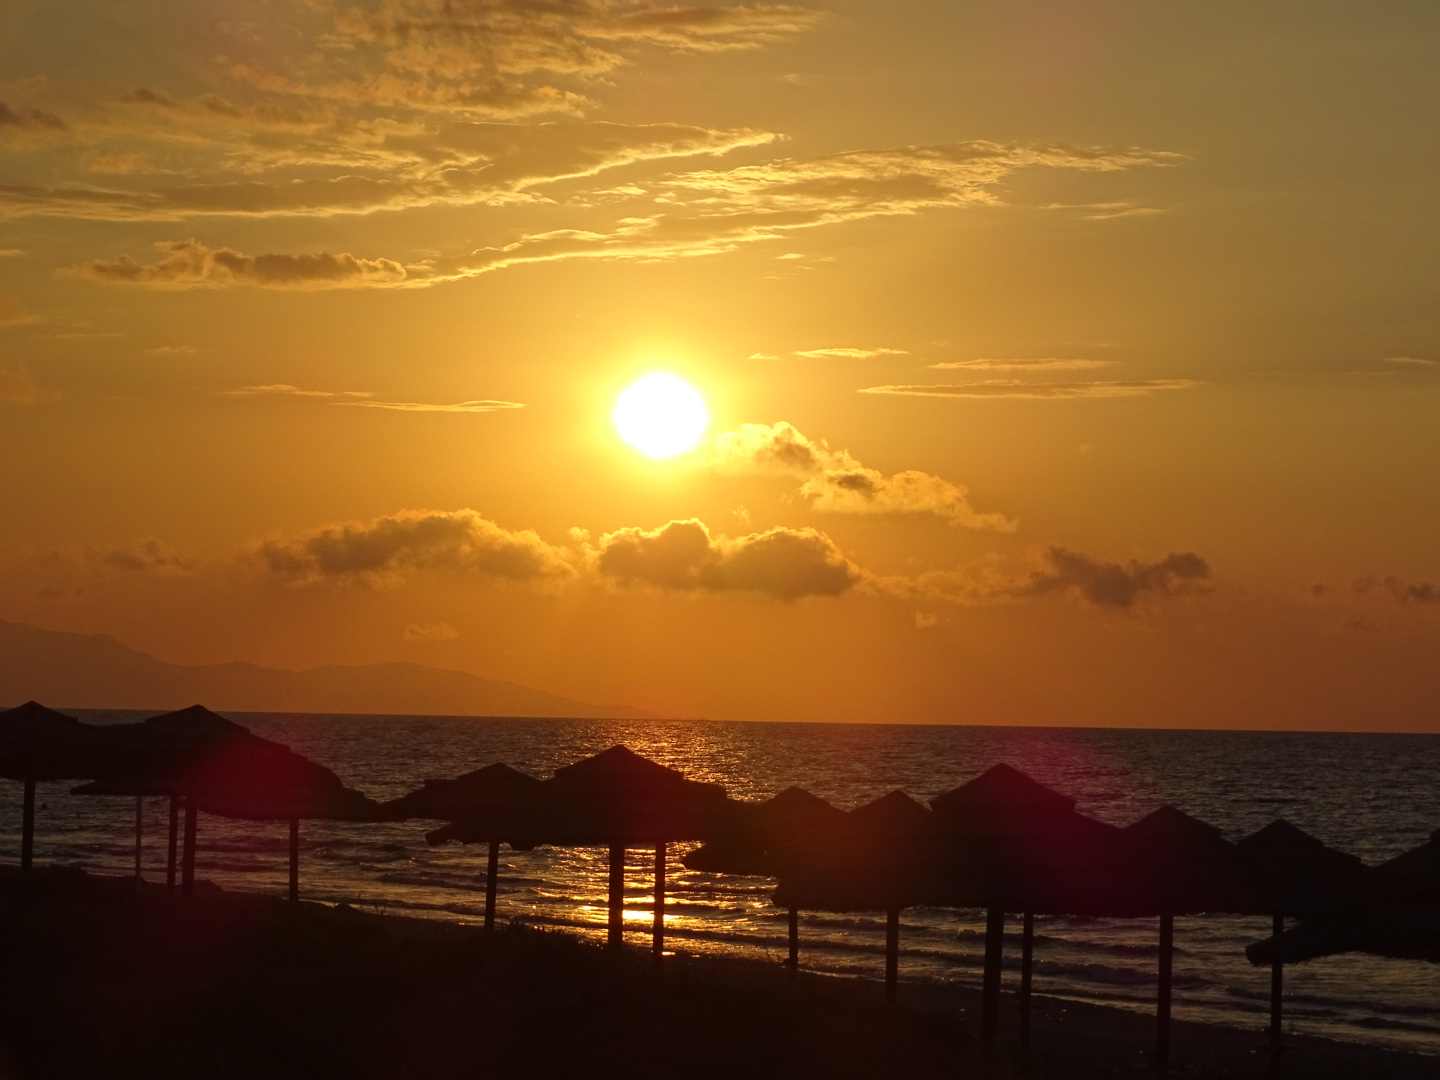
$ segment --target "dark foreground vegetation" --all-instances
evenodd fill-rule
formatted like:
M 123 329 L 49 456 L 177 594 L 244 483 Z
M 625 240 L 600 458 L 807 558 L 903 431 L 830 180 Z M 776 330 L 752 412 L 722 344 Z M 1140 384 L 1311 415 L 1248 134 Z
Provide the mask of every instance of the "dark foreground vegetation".
M 1044 1078 L 1145 1076 L 1151 1018 L 1110 1009 L 1038 999 L 1035 1044 L 1027 1054 L 1007 1043 L 986 1048 L 972 1037 L 979 994 L 904 987 L 899 1006 L 886 1009 L 875 983 L 793 973 L 755 962 L 672 956 L 656 969 L 643 949 L 611 950 L 562 934 L 508 925 L 489 935 L 475 928 L 199 887 L 189 899 L 131 882 L 53 868 L 26 875 L 0 872 L 0 1078 L 63 1078 L 429 1080 L 468 1077 L 703 1078 Z M 1300 1038 L 1294 1040 L 1283 1073 L 1292 1077 L 1434 1078 L 1436 1060 Z M 1177 1023 L 1176 1076 L 1266 1076 L 1262 1034 Z

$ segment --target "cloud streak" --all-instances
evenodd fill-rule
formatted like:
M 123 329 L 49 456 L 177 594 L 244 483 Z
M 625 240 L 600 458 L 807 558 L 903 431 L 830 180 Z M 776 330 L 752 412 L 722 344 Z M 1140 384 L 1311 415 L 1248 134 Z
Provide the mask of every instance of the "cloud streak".
M 1130 382 L 1106 381 L 1084 382 L 1027 382 L 999 380 L 962 384 L 914 385 L 886 385 L 863 388 L 857 391 L 862 394 L 973 399 L 1042 399 L 1055 400 L 1128 398 L 1148 396 L 1160 392 L 1191 389 L 1202 384 L 1195 380 L 1185 379 L 1158 379 Z
M 1037 359 L 978 359 L 959 361 L 942 362 L 929 365 L 932 369 L 951 370 L 1007 371 L 1041 371 L 1086 370 L 1113 366 L 1117 361 L 1104 360 L 1053 358 Z

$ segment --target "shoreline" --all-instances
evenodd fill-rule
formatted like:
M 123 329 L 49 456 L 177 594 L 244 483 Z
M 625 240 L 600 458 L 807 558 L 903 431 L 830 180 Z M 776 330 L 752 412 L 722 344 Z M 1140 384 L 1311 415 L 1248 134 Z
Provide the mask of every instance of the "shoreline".
M 875 980 L 790 970 L 755 959 L 674 953 L 656 968 L 643 948 L 608 950 L 571 933 L 504 923 L 496 933 L 448 921 L 227 891 L 204 882 L 186 899 L 155 885 L 55 868 L 24 875 L 0 870 L 0 946 L 8 960 L 0 1018 L 0 1071 L 19 1077 L 144 1076 L 149 1080 L 233 1076 L 372 1078 L 490 1076 L 877 1077 L 1075 1078 L 1148 1076 L 1154 1019 L 1125 1009 L 1037 995 L 1033 1000 L 1032 1042 L 1020 1049 L 1013 995 L 1006 994 L 999 1045 L 978 1042 L 979 991 L 962 987 L 902 986 L 898 1005 L 887 1008 Z M 1310 1036 L 1289 1036 L 1280 1076 L 1321 1079 L 1434 1077 L 1437 1058 Z M 1263 1033 L 1178 1019 L 1173 1026 L 1172 1075 L 1191 1077 L 1272 1076 Z

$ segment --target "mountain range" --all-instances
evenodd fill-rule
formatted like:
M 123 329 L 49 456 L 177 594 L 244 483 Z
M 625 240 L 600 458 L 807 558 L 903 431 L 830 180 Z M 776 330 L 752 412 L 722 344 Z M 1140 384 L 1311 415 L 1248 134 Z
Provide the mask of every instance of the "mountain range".
M 57 708 L 175 709 L 201 702 L 212 709 L 242 712 L 293 712 L 419 715 L 530 716 L 635 719 L 655 718 L 650 712 L 623 705 L 594 705 L 518 684 L 481 678 L 464 672 L 400 662 L 376 663 L 352 666 L 330 665 L 296 671 L 238 662 L 196 666 L 167 663 L 106 636 L 46 630 L 26 624 L 0 621 L 0 704 L 13 705 L 32 699 Z

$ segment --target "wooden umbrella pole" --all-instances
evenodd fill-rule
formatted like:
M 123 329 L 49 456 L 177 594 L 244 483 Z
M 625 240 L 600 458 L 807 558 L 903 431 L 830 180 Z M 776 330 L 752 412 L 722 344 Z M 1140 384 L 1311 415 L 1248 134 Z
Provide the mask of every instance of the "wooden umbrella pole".
M 21 865 L 23 871 L 31 870 L 33 863 L 34 835 L 36 808 L 36 780 L 27 778 L 24 782 L 22 817 Z
M 1034 925 L 1035 917 L 1033 912 L 1024 912 L 1023 916 L 1022 931 L 1021 972 L 1019 1004 L 1020 1042 L 1025 1043 L 1029 1041 L 1031 1021 L 1031 1005 L 1033 970 Z
M 289 876 L 288 899 L 292 902 L 298 902 L 299 896 L 300 833 L 299 828 L 300 823 L 298 818 L 290 818 L 289 823 Z
M 185 800 L 184 827 L 181 873 L 181 890 L 183 895 L 192 895 L 195 873 L 197 820 L 197 809 L 193 795 L 188 795 Z
M 1170 1024 L 1171 1012 L 1174 918 L 1172 914 L 1165 914 L 1160 917 L 1155 1065 L 1157 1071 L 1168 1071 L 1170 1056 Z
M 892 908 L 887 911 L 885 967 L 885 1004 L 894 1004 L 897 994 L 900 912 L 899 908 Z
M 994 1042 L 998 1038 L 1001 982 L 1005 921 L 1004 907 L 990 907 L 987 911 L 984 964 L 982 985 L 981 1022 L 981 1040 L 987 1042 Z
M 1271 1006 L 1269 1036 L 1272 1064 L 1277 1064 L 1282 1040 L 1284 964 L 1278 957 L 1272 961 L 1271 972 Z M 1273 917 L 1272 930 L 1273 936 L 1278 938 L 1285 931 L 1285 916 L 1276 913 Z
M 169 797 L 169 822 L 167 846 L 166 885 L 167 891 L 174 891 L 176 883 L 179 830 L 179 811 L 180 801 L 179 796 L 172 794 Z
M 667 846 L 665 841 L 658 841 L 654 851 L 654 897 L 652 943 L 652 955 L 655 963 L 659 963 L 663 957 L 664 947 L 664 922 L 667 862 Z
M 608 918 L 607 943 L 611 946 L 620 946 L 623 942 L 624 875 L 626 849 L 622 844 L 611 844 L 609 854 L 608 905 Z
M 785 963 L 792 968 L 798 967 L 799 949 L 799 915 L 797 907 L 790 907 L 787 912 L 788 932 L 788 956 Z
M 488 844 L 485 901 L 484 926 L 485 931 L 490 932 L 494 931 L 497 891 L 498 861 L 500 841 L 492 839 Z
M 138 880 L 142 879 L 143 827 L 143 796 L 137 795 L 135 799 L 134 846 L 134 877 Z

